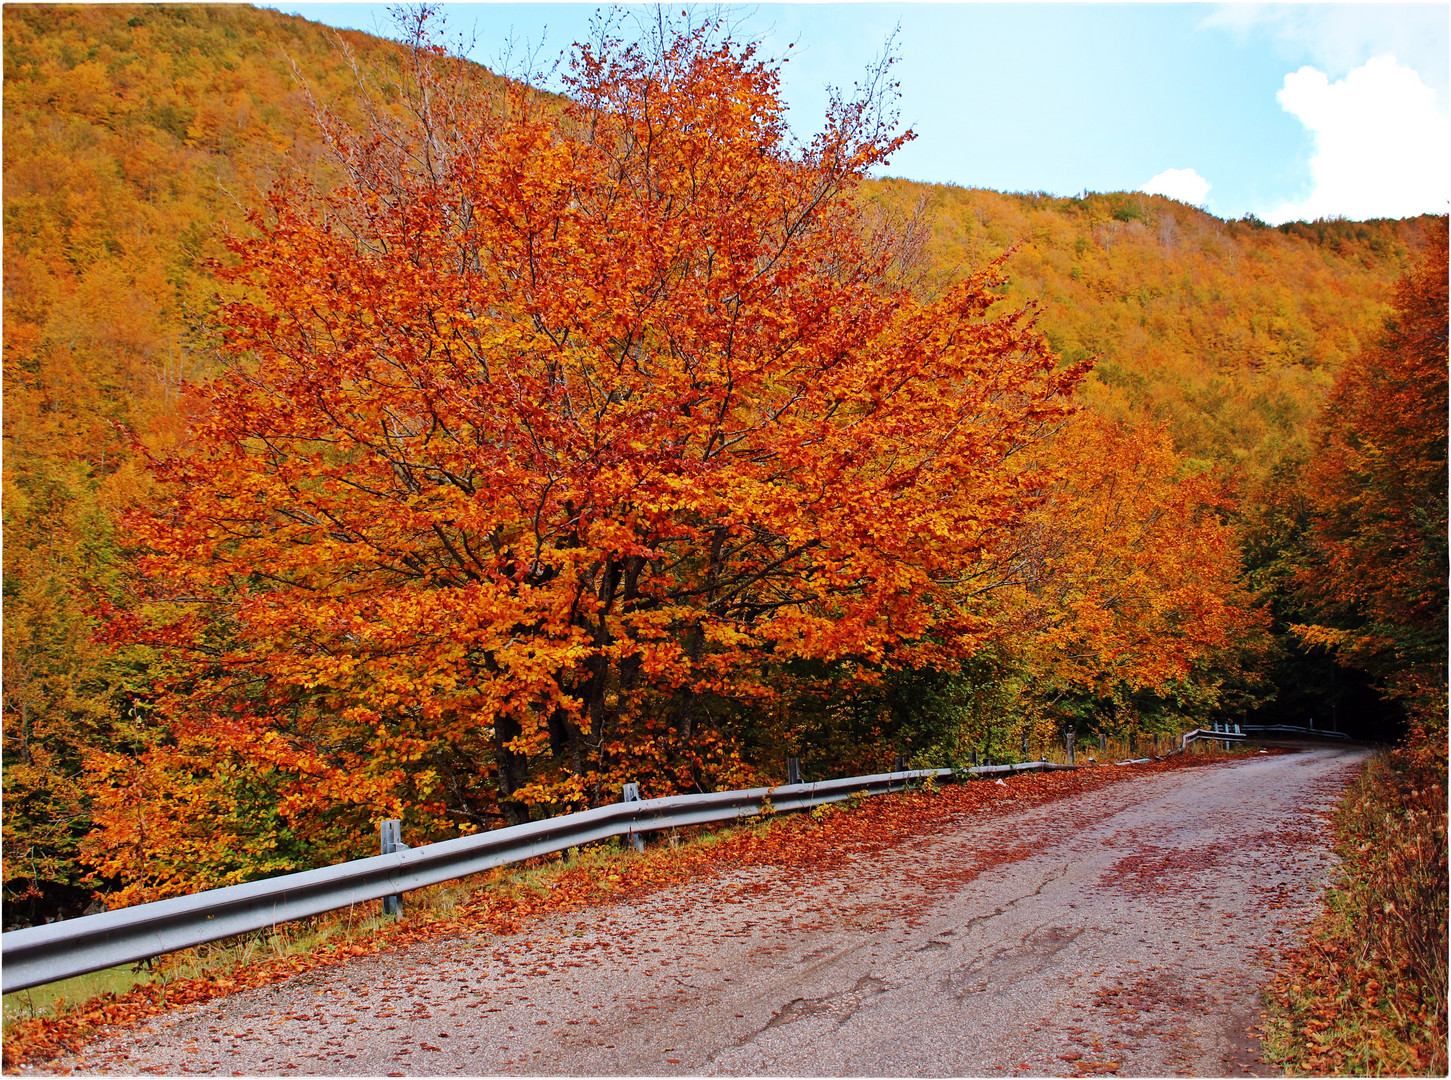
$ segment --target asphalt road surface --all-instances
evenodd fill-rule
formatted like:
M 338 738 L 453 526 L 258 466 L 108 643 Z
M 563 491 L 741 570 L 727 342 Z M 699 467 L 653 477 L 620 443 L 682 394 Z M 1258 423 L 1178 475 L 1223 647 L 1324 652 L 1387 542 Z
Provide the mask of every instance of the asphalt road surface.
M 1329 865 L 1325 816 L 1365 751 L 1333 746 L 1167 772 L 1035 807 L 1007 808 L 915 839 L 831 873 L 738 870 L 662 890 L 645 900 L 555 916 L 524 935 L 442 940 L 317 971 L 167 1015 L 97 1042 L 47 1068 L 92 1072 L 248 1075 L 690 1074 L 935 1076 L 940 1075 L 1267 1075 L 1252 1034 L 1267 966 L 1313 910 Z

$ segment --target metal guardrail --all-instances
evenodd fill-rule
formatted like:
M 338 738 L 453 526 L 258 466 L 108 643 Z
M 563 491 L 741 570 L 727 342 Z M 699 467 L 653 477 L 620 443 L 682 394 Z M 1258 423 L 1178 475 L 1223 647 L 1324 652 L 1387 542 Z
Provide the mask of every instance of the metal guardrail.
M 1181 737 L 1180 751 L 1184 750 L 1190 742 L 1205 739 L 1229 741 L 1242 740 L 1246 738 L 1240 725 L 1222 724 L 1217 723 L 1210 729 L 1196 729 L 1187 733 Z
M 1244 725 L 1242 729 L 1246 732 L 1283 733 L 1337 739 L 1350 740 L 1350 735 L 1336 731 L 1310 727 L 1287 725 Z
M 464 877 L 511 863 L 614 837 L 749 817 L 768 809 L 778 812 L 799 810 L 850 798 L 902 789 L 912 782 L 958 775 L 952 769 L 927 769 L 733 791 L 629 801 L 328 866 L 0 934 L 0 989 L 7 993 L 151 957 Z M 1043 762 L 974 767 L 961 771 L 975 776 L 1074 767 Z

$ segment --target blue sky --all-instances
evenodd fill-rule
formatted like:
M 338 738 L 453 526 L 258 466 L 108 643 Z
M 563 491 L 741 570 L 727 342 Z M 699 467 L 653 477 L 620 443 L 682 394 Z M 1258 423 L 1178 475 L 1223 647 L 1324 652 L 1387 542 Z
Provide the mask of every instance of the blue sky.
M 827 85 L 852 86 L 895 33 L 902 121 L 919 135 L 881 172 L 921 180 L 1016 191 L 1157 190 L 1230 218 L 1252 213 L 1272 221 L 1323 216 L 1370 217 L 1446 211 L 1451 191 L 1451 126 L 1447 119 L 1451 7 L 1445 4 L 1099 4 L 821 3 L 730 6 L 721 9 L 770 55 L 788 57 L 782 81 L 794 129 L 808 137 L 824 112 Z M 498 70 L 513 40 L 515 60 L 532 51 L 548 62 L 586 35 L 597 4 L 442 4 L 452 30 L 475 36 L 473 58 Z M 386 4 L 283 3 L 270 6 L 335 26 L 391 33 Z M 624 6 L 626 27 L 654 12 L 653 6 Z M 697 18 L 718 9 L 693 5 Z

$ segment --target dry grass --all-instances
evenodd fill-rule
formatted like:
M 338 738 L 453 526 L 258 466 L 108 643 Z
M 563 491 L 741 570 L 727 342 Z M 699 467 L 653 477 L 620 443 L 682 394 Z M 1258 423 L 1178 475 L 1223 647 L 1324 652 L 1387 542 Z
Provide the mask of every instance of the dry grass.
M 1447 873 L 1446 760 L 1440 753 L 1400 749 L 1374 759 L 1346 795 L 1335 816 L 1336 844 L 1342 863 L 1326 895 L 1326 911 L 1312 928 L 1309 944 L 1293 953 L 1267 990 L 1270 1009 L 1265 1035 L 1266 1056 L 1292 1075 L 1447 1075 Z

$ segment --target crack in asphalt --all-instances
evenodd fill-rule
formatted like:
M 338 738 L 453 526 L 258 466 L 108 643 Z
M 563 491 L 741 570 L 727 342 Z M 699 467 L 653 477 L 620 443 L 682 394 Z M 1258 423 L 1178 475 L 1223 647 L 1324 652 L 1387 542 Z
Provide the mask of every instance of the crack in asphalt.
M 837 949 L 825 948 L 817 950 L 798 963 L 806 964 L 808 960 L 816 959 L 815 963 L 799 968 L 794 977 L 799 979 L 818 971 L 832 966 L 841 960 L 852 955 L 865 947 L 865 943 L 859 943 L 847 949 Z
M 1001 905 L 989 914 L 972 917 L 958 927 L 962 932 L 969 933 L 981 924 L 1001 916 L 1020 902 L 1038 897 L 1049 884 L 1066 876 L 1070 868 L 1069 864 L 1064 864 L 1060 870 L 1049 874 L 1031 892 L 1023 894 Z
M 981 953 L 968 964 L 948 973 L 940 987 L 959 1004 L 966 1004 L 977 994 L 986 993 L 995 982 L 1000 984 L 1034 975 L 1049 967 L 1061 952 L 1073 945 L 1090 928 L 1084 927 L 1071 928 L 1055 924 L 1055 920 L 1048 920 L 1024 932 L 1016 942 L 1004 944 L 988 953 Z M 954 983 L 967 981 L 973 975 L 984 975 L 996 968 L 996 979 L 984 978 L 970 986 L 954 987 Z
M 860 977 L 852 990 L 812 998 L 798 997 L 787 1002 L 759 1029 L 735 1043 L 735 1047 L 743 1047 L 772 1029 L 812 1017 L 835 1012 L 840 1003 L 846 1002 L 851 1005 L 836 1021 L 837 1030 L 848 1023 L 865 1002 L 889 990 L 884 980 L 869 975 Z M 1038 897 L 1052 883 L 1067 875 L 1071 865 L 1066 864 L 1047 874 L 1033 889 L 998 906 L 992 913 L 975 917 L 958 927 L 946 929 L 932 937 L 946 937 L 960 932 L 967 934 L 981 924 L 1005 914 L 1020 902 Z M 911 952 L 943 952 L 950 948 L 950 943 L 931 939 Z M 806 969 L 803 974 L 831 964 L 863 947 L 859 945 Z M 981 955 L 963 971 L 970 972 L 991 964 L 995 958 L 1009 952 L 1008 948 L 1001 948 L 985 964 Z M 1078 930 L 1048 953 L 1043 966 L 1051 957 L 1078 937 L 1082 930 Z M 953 995 L 960 1003 L 966 994 L 959 992 Z M 713 1061 L 717 1054 L 711 1054 L 707 1061 Z M 826 950 L 818 950 L 813 957 Z
M 769 1030 L 816 1015 L 834 1012 L 838 1003 L 845 1003 L 849 1005 L 845 1013 L 837 1018 L 837 1028 L 844 1026 L 869 999 L 887 992 L 890 988 L 884 980 L 868 975 L 859 978 L 851 991 L 814 998 L 796 998 L 786 1004 L 759 1030 L 737 1044 L 743 1046 Z

